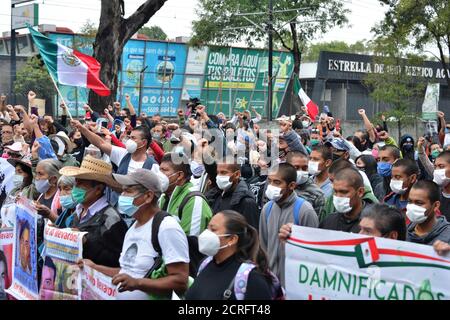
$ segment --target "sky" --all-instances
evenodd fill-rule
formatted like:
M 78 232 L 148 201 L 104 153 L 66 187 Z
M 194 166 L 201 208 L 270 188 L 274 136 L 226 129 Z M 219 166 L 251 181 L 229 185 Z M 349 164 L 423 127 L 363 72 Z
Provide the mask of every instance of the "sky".
M 359 40 L 372 38 L 371 28 L 378 22 L 382 20 L 386 9 L 380 5 L 378 0 L 341 0 L 344 4 L 352 12 L 348 15 L 349 25 L 344 28 L 335 28 L 330 30 L 325 34 L 316 38 L 314 42 L 338 40 L 353 43 Z M 40 6 L 40 23 L 45 24 L 54 24 L 71 28 L 76 33 L 80 28 L 88 19 L 97 24 L 100 16 L 100 0 L 35 0 Z M 192 31 L 191 22 L 195 17 L 198 4 L 198 0 L 168 0 L 164 5 L 150 20 L 146 26 L 158 25 L 164 30 L 170 39 L 180 36 L 189 36 Z M 8 31 L 10 28 L 9 20 L 10 12 L 10 0 L 0 0 L 0 31 Z M 134 12 L 145 0 L 125 0 L 125 15 L 128 16 Z

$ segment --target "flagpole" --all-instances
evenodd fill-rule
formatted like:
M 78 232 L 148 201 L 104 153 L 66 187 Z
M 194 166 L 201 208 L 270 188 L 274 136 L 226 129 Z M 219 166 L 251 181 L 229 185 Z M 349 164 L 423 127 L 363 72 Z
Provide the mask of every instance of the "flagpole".
M 69 116 L 70 120 L 74 120 L 73 119 L 67 104 L 66 103 L 57 85 L 53 77 L 49 71 L 50 78 L 51 78 L 56 90 L 60 97 L 63 102 L 63 103 L 66 107 L 66 110 Z

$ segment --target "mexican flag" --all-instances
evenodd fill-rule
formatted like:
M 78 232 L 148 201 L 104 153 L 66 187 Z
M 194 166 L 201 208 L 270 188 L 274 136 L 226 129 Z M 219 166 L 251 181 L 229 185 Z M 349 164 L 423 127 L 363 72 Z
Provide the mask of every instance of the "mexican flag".
M 299 96 L 304 106 L 306 106 L 308 114 L 312 121 L 314 121 L 316 117 L 319 113 L 319 109 L 317 105 L 312 101 L 306 93 L 301 86 L 300 81 L 297 75 L 295 75 L 294 84 L 294 92 L 296 92 Z
M 99 74 L 101 66 L 99 62 L 92 57 L 57 43 L 35 30 L 31 26 L 27 26 L 35 44 L 39 49 L 40 54 L 49 72 L 53 79 L 61 84 L 80 87 L 84 87 L 92 90 L 100 96 L 110 96 L 110 91 L 100 79 Z

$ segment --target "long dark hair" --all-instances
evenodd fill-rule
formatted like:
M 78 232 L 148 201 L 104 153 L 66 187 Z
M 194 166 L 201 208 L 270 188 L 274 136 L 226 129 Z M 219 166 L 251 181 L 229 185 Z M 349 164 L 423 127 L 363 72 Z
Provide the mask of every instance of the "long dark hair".
M 239 262 L 244 262 L 251 261 L 257 266 L 257 270 L 266 275 L 269 275 L 268 259 L 266 254 L 260 245 L 258 232 L 255 228 L 249 225 L 244 217 L 239 213 L 233 210 L 224 210 L 219 212 L 225 217 L 225 226 L 228 234 L 237 234 L 239 238 L 237 245 L 237 252 L 236 254 Z
M 377 173 L 377 164 L 376 160 L 373 156 L 369 155 L 362 155 L 358 157 L 357 157 L 355 161 L 355 163 L 359 160 L 361 160 L 365 165 L 365 172 L 369 178 L 372 175 Z

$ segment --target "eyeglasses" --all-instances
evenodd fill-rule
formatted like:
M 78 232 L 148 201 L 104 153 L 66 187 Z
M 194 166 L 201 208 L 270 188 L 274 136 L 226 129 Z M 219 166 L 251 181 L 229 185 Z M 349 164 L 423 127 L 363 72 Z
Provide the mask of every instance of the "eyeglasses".
M 1 131 L 1 134 L 13 134 L 13 132 L 11 131 Z

